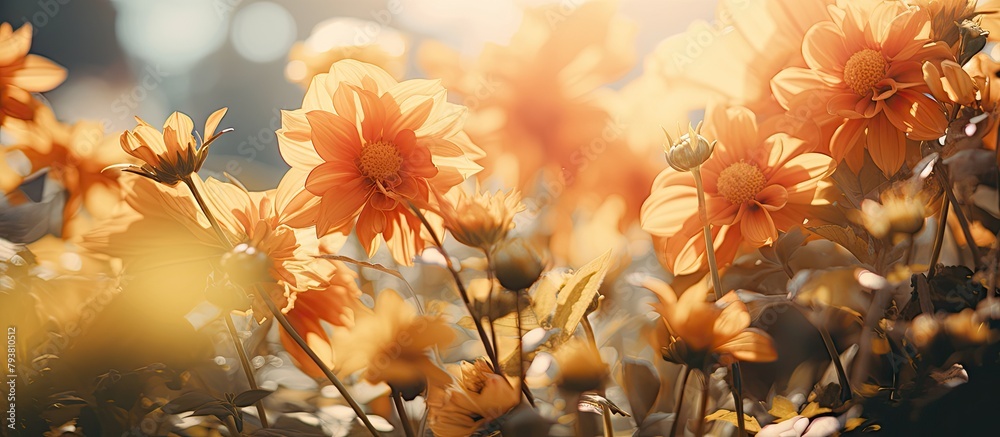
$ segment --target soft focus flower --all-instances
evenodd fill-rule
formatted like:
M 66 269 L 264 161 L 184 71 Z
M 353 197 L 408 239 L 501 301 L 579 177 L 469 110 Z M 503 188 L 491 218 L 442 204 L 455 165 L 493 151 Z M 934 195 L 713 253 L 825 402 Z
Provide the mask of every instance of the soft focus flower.
M 427 405 L 428 409 L 428 425 L 435 436 L 448 437 L 465 437 L 481 430 L 492 422 L 501 417 L 520 403 L 521 391 L 502 376 L 496 374 L 485 359 L 481 358 L 472 363 L 462 361 L 461 366 L 462 375 L 458 381 L 453 381 L 444 386 L 431 385 L 428 389 Z
M 535 244 L 523 238 L 517 238 L 507 241 L 496 249 L 493 261 L 497 279 L 504 288 L 516 291 L 528 288 L 536 281 L 545 269 L 546 261 L 544 252 Z
M 771 337 L 763 331 L 750 327 L 751 318 L 747 308 L 734 292 L 730 292 L 714 303 L 706 302 L 707 290 L 703 287 L 693 287 L 678 297 L 670 286 L 658 280 L 648 279 L 642 285 L 654 292 L 660 302 L 653 305 L 667 327 L 670 337 L 669 345 L 663 348 L 664 358 L 699 368 L 707 354 L 712 354 L 719 363 L 727 365 L 733 361 L 758 362 L 775 361 L 778 357 Z
M 317 75 L 309 87 L 301 109 L 283 112 L 282 128 L 277 132 L 281 154 L 295 172 L 308 173 L 304 185 L 309 192 L 321 198 L 316 213 L 316 230 L 319 236 L 333 232 L 348 233 L 353 228 L 370 257 L 378 250 L 377 236 L 383 236 L 398 263 L 411 264 L 413 256 L 424 249 L 424 240 L 420 237 L 421 223 L 410 208 L 432 208 L 432 192 L 442 194 L 481 169 L 474 161 L 483 155 L 462 130 L 465 108 L 445 102 L 446 92 L 437 81 L 417 80 L 398 82 L 378 67 L 351 60 L 335 62 L 329 73 Z
M 893 237 L 894 239 L 917 234 L 924 226 L 927 198 L 920 191 L 914 192 L 905 186 L 899 187 L 893 187 L 884 191 L 880 196 L 880 202 L 870 199 L 866 199 L 862 202 L 860 211 L 852 210 L 852 218 L 867 229 L 871 235 L 877 238 Z
M 941 107 L 927 95 L 930 91 L 922 77 L 921 64 L 926 61 L 938 62 L 953 57 L 945 44 L 932 41 L 928 35 L 929 19 L 925 11 L 905 7 L 901 2 L 880 2 L 871 4 L 845 3 L 843 9 L 832 9 L 833 20 L 817 24 L 808 31 L 801 47 L 808 68 L 791 67 L 783 70 L 773 79 L 772 86 L 775 96 L 782 105 L 794 113 L 803 100 L 800 93 L 820 102 L 826 102 L 826 111 L 835 116 L 836 130 L 829 141 L 830 152 L 837 162 L 845 160 L 855 172 L 862 166 L 866 149 L 875 163 L 886 175 L 894 175 L 906 161 L 906 138 L 917 140 L 934 140 L 943 135 L 947 126 L 947 121 Z
M 373 313 L 364 312 L 356 314 L 354 327 L 347 332 L 340 330 L 334 333 L 334 350 L 349 352 L 338 358 L 338 373 L 349 374 L 364 369 L 363 378 L 371 383 L 386 382 L 397 391 L 410 392 L 413 387 L 422 387 L 424 383 L 441 386 L 448 385 L 450 376 L 433 362 L 428 351 L 434 347 L 442 348 L 449 345 L 455 337 L 454 331 L 441 317 L 420 315 L 393 290 L 385 290 L 378 294 Z
M 719 141 L 714 153 L 702 166 L 709 221 L 711 225 L 718 258 L 721 266 L 732 261 L 741 241 L 754 248 L 770 244 L 777 239 L 778 231 L 785 231 L 806 220 L 809 205 L 824 203 L 817 195 L 820 182 L 834 170 L 834 162 L 827 156 L 811 152 L 811 147 L 801 140 L 782 133 L 767 136 L 758 130 L 755 115 L 744 107 L 723 108 L 711 106 L 706 116 L 706 136 Z M 707 263 L 702 233 L 704 224 L 698 219 L 697 194 L 693 174 L 678 172 L 671 168 L 662 172 L 653 185 L 651 193 L 643 207 L 641 219 L 642 228 L 659 239 L 658 245 L 669 269 L 676 275 L 693 273 Z
M 599 352 L 590 345 L 579 339 L 572 339 L 559 347 L 553 356 L 558 366 L 558 374 L 557 383 L 562 389 L 577 393 L 581 393 L 593 390 L 597 390 L 603 387 L 609 375 L 608 366 L 603 362 Z
M 209 148 L 213 141 L 230 130 L 225 130 L 216 134 L 218 124 L 227 112 L 227 108 L 222 108 L 209 116 L 205 126 L 206 140 L 198 147 L 198 141 L 193 134 L 194 126 L 189 116 L 175 111 L 164 123 L 162 133 L 138 117 L 135 118 L 139 123 L 135 129 L 123 133 L 120 139 L 122 148 L 125 152 L 142 161 L 142 165 L 123 164 L 115 167 L 123 171 L 134 173 L 168 185 L 173 185 L 184 180 L 200 170 L 208 154 Z
M 508 232 L 514 227 L 513 220 L 515 214 L 524 210 L 524 206 L 520 201 L 520 193 L 515 190 L 504 192 L 499 191 L 494 194 L 482 192 L 477 182 L 474 193 L 470 194 L 460 186 L 453 188 L 441 203 L 441 214 L 446 229 L 462 244 L 488 251 L 506 238 Z
M 930 35 L 932 39 L 943 42 L 949 46 L 957 48 L 962 34 L 961 27 L 964 21 L 973 19 L 976 15 L 977 0 L 905 0 L 908 4 L 916 6 L 927 13 L 931 20 Z
M 957 103 L 963 105 L 970 105 L 977 101 L 979 96 L 976 82 L 957 62 L 946 60 L 937 65 L 931 62 L 923 64 L 923 76 L 932 96 L 939 101 Z
M 339 17 L 326 20 L 316 25 L 307 39 L 301 42 L 297 42 L 290 48 L 285 73 L 287 79 L 306 88 L 317 74 L 327 73 L 335 62 L 345 59 L 352 59 L 377 66 L 387 71 L 395 78 L 401 78 L 405 70 L 407 41 L 406 36 L 394 29 L 379 23 L 348 17 Z M 372 36 L 367 33 L 374 25 L 380 30 Z
M 21 119 L 31 119 L 38 104 L 30 93 L 49 91 L 63 82 L 67 76 L 64 68 L 41 56 L 28 54 L 31 45 L 33 28 L 31 24 L 27 22 L 15 31 L 10 23 L 0 23 L 0 124 L 4 124 L 6 116 Z
M 71 124 L 61 123 L 48 106 L 38 106 L 30 120 L 9 119 L 4 129 L 14 140 L 12 145 L 0 148 L 0 192 L 10 194 L 21 184 L 34 175 L 44 174 L 46 178 L 64 188 L 67 196 L 63 211 L 62 237 L 67 238 L 79 235 L 87 230 L 92 223 L 109 217 L 116 208 L 122 197 L 118 179 L 119 172 L 103 171 L 108 165 L 129 161 L 130 157 L 123 153 L 114 137 L 106 136 L 98 122 L 82 121 Z M 10 168 L 8 162 L 17 162 L 17 156 L 24 157 L 25 168 Z

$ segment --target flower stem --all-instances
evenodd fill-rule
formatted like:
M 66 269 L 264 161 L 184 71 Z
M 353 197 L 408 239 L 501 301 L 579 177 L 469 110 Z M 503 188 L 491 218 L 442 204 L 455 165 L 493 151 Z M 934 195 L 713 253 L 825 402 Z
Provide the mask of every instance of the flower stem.
M 498 359 L 479 318 L 471 304 L 467 291 L 447 252 L 444 248 L 441 240 L 437 233 L 430 224 L 423 212 L 410 203 L 410 208 L 416 215 L 430 235 L 434 244 L 444 258 L 446 266 L 451 275 L 460 295 L 472 318 L 482 342 L 487 355 L 493 365 L 495 373 L 502 374 Z
M 705 196 L 704 185 L 699 167 L 694 167 L 692 171 L 696 184 L 698 203 L 699 217 L 704 227 L 705 249 L 709 264 L 716 300 L 720 300 L 723 295 L 721 279 L 715 254 L 710 221 L 709 223 Z M 730 373 L 733 381 L 732 392 L 737 418 L 738 435 L 742 437 L 747 435 L 743 413 L 741 372 L 738 363 L 734 363 L 730 368 Z M 700 420 L 704 422 L 704 413 Z
M 709 394 L 709 377 L 704 371 L 700 371 L 700 375 L 702 376 L 703 384 L 699 409 L 698 412 L 698 422 L 696 436 L 700 437 L 704 436 L 704 428 L 707 420 L 705 420 L 707 407 Z
M 928 266 L 928 280 L 932 278 L 936 272 L 936 266 L 938 262 L 943 245 L 943 241 L 947 227 L 947 220 L 950 204 L 949 199 L 945 198 L 942 201 L 941 210 L 937 222 L 937 228 L 931 256 Z
M 949 201 L 954 209 L 955 216 L 958 220 L 967 244 L 972 254 L 974 267 L 978 270 L 983 266 L 983 261 L 980 254 L 979 249 L 975 242 L 971 232 L 970 224 L 968 219 L 952 190 L 950 179 L 944 166 L 940 165 L 935 173 Z
M 718 267 L 714 250 L 714 245 L 711 230 L 711 226 L 708 220 L 704 186 L 699 166 L 691 170 L 695 180 L 697 192 L 699 217 L 704 227 L 703 231 L 706 247 L 706 253 L 712 278 L 713 286 L 717 300 L 722 298 L 722 286 Z
M 231 437 L 237 437 L 243 435 L 238 429 L 233 415 L 227 415 L 225 425 L 229 432 Z
M 405 409 L 401 393 L 393 388 L 392 399 L 400 421 L 406 437 L 415 437 L 415 434 Z
M 683 376 L 680 383 L 680 389 L 678 393 L 678 399 L 675 405 L 674 412 L 674 420 L 671 427 L 670 436 L 673 437 L 677 435 L 678 424 L 679 424 L 681 420 L 680 416 L 682 412 L 685 390 L 688 379 L 693 370 L 684 365 L 682 370 Z
M 232 248 L 232 244 L 213 215 L 211 214 L 207 205 L 193 181 L 193 179 L 190 175 L 182 180 L 188 187 L 200 208 L 206 216 L 212 228 L 223 245 L 228 248 Z
M 522 392 L 529 403 L 533 407 L 535 407 L 535 403 L 534 398 L 524 379 L 523 354 L 523 344 L 522 339 L 523 331 L 521 325 L 521 315 L 520 296 L 521 292 L 519 289 L 515 302 L 516 308 L 518 315 L 516 319 L 516 324 L 518 333 L 517 338 L 518 370 L 518 378 L 520 382 Z
M 823 322 L 817 328 L 836 371 L 841 387 L 841 401 L 845 403 L 852 399 L 852 389 L 838 352 L 830 334 L 826 327 L 832 316 L 833 309 L 830 307 L 823 308 L 822 318 Z
M 350 405 L 356 414 L 373 436 L 380 436 L 359 405 L 353 398 L 342 383 L 308 345 L 291 325 L 285 316 L 276 306 L 270 296 L 257 284 L 254 291 L 266 305 L 274 317 L 285 330 L 323 372 L 344 398 Z M 184 181 L 192 192 L 200 208 L 207 218 L 222 243 L 225 247 L 232 248 L 232 244 L 224 234 L 216 219 L 211 213 L 189 175 Z
M 231 248 L 232 244 L 226 236 L 218 222 L 210 212 L 205 201 L 194 183 L 193 179 L 190 175 L 182 180 L 192 193 L 199 207 L 205 215 L 220 241 L 224 247 Z M 245 349 L 239 337 L 231 318 L 231 314 L 226 314 L 224 318 L 235 348 L 239 356 L 244 373 L 251 389 L 259 389 L 255 379 L 252 368 L 246 355 Z M 269 428 L 265 410 L 263 406 L 263 399 L 254 402 L 260 418 L 261 424 L 264 429 Z
M 231 314 L 226 314 L 224 317 L 226 324 L 240 359 L 243 370 L 251 389 L 256 390 L 260 388 L 256 382 L 251 364 L 247 357 L 246 351 L 242 341 L 239 337 L 238 332 L 232 320 Z M 255 404 L 262 427 L 265 429 L 269 428 L 268 422 L 265 410 L 262 403 L 262 400 L 258 400 Z
M 494 297 L 494 272 L 492 259 L 489 250 L 484 250 L 487 262 L 487 272 L 489 287 L 489 292 L 487 295 L 487 315 L 490 325 L 491 340 L 495 354 L 499 360 L 500 354 L 499 345 L 497 337 L 493 314 L 494 310 L 493 305 L 495 300 Z M 520 316 L 520 311 L 515 315 L 519 320 Z

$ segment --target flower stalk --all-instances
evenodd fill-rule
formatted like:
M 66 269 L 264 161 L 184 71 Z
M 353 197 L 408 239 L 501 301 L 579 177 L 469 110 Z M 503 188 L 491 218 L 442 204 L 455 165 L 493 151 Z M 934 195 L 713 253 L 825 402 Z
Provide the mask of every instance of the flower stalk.
M 242 340 L 239 337 L 238 332 L 232 320 L 231 314 L 226 314 L 224 317 L 227 327 L 241 362 L 241 366 L 251 389 L 254 390 L 260 389 L 254 377 L 253 368 L 247 356 Z M 269 428 L 267 416 L 261 399 L 254 403 L 262 426 L 265 429 Z

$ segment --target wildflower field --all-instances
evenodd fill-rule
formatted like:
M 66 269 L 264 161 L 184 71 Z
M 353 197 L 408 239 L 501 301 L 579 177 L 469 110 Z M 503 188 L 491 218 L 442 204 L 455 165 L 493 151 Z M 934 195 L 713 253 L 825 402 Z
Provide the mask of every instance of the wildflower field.
M 996 435 L 995 414 L 1000 411 L 1000 65 L 1000 0 L 503 0 L 372 0 L 345 2 L 269 0 L 5 0 L 0 15 L 0 326 L 6 333 L 0 397 L 3 436 L 709 436 Z

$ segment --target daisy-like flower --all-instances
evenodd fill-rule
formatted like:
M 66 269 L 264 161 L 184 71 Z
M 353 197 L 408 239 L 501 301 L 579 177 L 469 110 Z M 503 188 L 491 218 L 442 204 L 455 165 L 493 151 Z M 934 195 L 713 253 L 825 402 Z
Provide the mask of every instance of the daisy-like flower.
M 163 133 L 136 116 L 138 124 L 135 129 L 122 133 L 120 140 L 122 149 L 127 153 L 142 161 L 143 165 L 124 164 L 112 166 L 123 171 L 134 173 L 171 186 L 177 184 L 200 170 L 208 155 L 209 147 L 214 140 L 232 129 L 226 129 L 216 135 L 215 131 L 228 108 L 222 108 L 209 116 L 205 126 L 205 131 L 208 137 L 199 148 L 198 141 L 193 134 L 194 126 L 189 116 L 175 111 L 163 124 Z
M 713 154 L 702 166 L 708 213 L 719 264 L 724 265 L 733 260 L 741 241 L 754 248 L 769 244 L 777 239 L 778 233 L 805 222 L 810 205 L 825 203 L 818 195 L 820 182 L 834 170 L 835 164 L 829 156 L 811 152 L 811 147 L 801 140 L 782 133 L 766 136 L 758 131 L 755 115 L 746 108 L 713 106 L 708 109 L 705 127 L 707 138 L 719 141 Z M 642 228 L 656 237 L 668 268 L 676 275 L 691 274 L 707 264 L 702 234 L 703 226 L 698 216 L 697 192 L 693 174 L 669 168 L 659 175 L 642 210 L 641 220 Z
M 13 192 L 28 178 L 46 169 L 45 177 L 65 189 L 67 197 L 63 210 L 62 238 L 67 238 L 79 235 L 95 222 L 110 216 L 122 198 L 117 172 L 103 172 L 109 165 L 129 161 L 130 157 L 123 153 L 114 137 L 106 136 L 98 123 L 90 121 L 81 121 L 71 124 L 61 123 L 48 106 L 38 106 L 31 120 L 9 119 L 4 127 L 14 140 L 10 147 L 0 147 L 0 192 L 8 194 Z M 12 165 L 19 162 L 24 166 Z
M 410 207 L 433 209 L 434 194 L 442 194 L 482 168 L 473 161 L 483 155 L 462 130 L 466 108 L 446 102 L 446 91 L 437 81 L 413 80 L 398 82 L 378 67 L 352 60 L 344 60 L 333 64 L 329 74 L 318 74 L 313 80 L 303 101 L 301 109 L 283 112 L 283 127 L 277 131 L 281 154 L 295 172 L 307 173 L 304 184 L 309 193 L 322 198 L 315 212 L 317 235 L 325 235 L 332 232 L 349 233 L 354 227 L 362 244 L 370 256 L 377 252 L 379 235 L 387 241 L 394 257 L 399 263 L 410 264 L 414 255 L 423 250 L 425 242 L 420 236 L 421 224 Z
M 428 389 L 427 403 L 428 407 L 428 424 L 435 436 L 448 437 L 462 437 L 472 435 L 478 431 L 491 429 L 490 424 L 508 412 L 519 404 L 521 393 L 518 388 L 502 376 L 496 374 L 485 359 L 481 358 L 473 363 L 465 362 L 461 364 L 461 377 L 445 386 L 431 385 Z
M 481 191 L 477 182 L 474 193 L 469 193 L 460 186 L 452 189 L 441 203 L 441 215 L 444 220 L 444 226 L 460 243 L 488 251 L 506 238 L 508 232 L 514 227 L 513 220 L 515 214 L 524 210 L 525 206 L 520 201 L 520 193 L 514 190 L 505 193 L 499 191 L 494 194 Z
M 340 330 L 334 333 L 334 350 L 351 351 L 342 358 L 338 357 L 338 373 L 349 374 L 364 369 L 363 378 L 371 383 L 386 382 L 397 391 L 411 392 L 414 387 L 423 387 L 423 384 L 443 386 L 449 384 L 450 376 L 433 362 L 429 354 L 430 347 L 447 347 L 456 336 L 452 329 L 440 316 L 417 315 L 416 309 L 406 302 L 393 290 L 384 290 L 378 296 L 372 313 L 365 312 L 356 314 L 355 326 L 347 332 Z
M 29 93 L 49 91 L 63 82 L 67 76 L 64 68 L 41 56 L 28 54 L 31 45 L 33 28 L 30 23 L 26 23 L 15 32 L 10 23 L 0 23 L 0 124 L 4 124 L 4 120 L 7 116 L 19 119 L 31 119 L 38 104 Z
M 285 69 L 286 78 L 304 88 L 308 87 L 313 77 L 318 74 L 327 73 L 335 62 L 345 59 L 352 59 L 379 66 L 397 78 L 401 78 L 405 72 L 408 38 L 397 30 L 379 23 L 347 17 L 337 17 L 318 23 L 305 41 L 297 42 L 289 49 L 289 61 Z M 371 25 L 381 28 L 374 37 L 367 39 L 360 45 L 357 36 Z
M 728 365 L 735 361 L 756 362 L 768 362 L 777 360 L 777 353 L 771 337 L 763 331 L 750 327 L 751 317 L 746 306 L 734 292 L 729 292 L 715 303 L 707 302 L 706 298 L 710 292 L 706 287 L 694 286 L 678 297 L 669 285 L 654 279 L 647 279 L 642 285 L 657 295 L 659 303 L 652 306 L 660 314 L 669 335 L 667 343 L 662 350 L 665 359 L 699 368 L 707 359 L 722 365 Z
M 921 69 L 924 61 L 939 62 L 953 57 L 948 45 L 931 40 L 929 18 L 926 12 L 915 7 L 906 7 L 902 2 L 845 2 L 844 9 L 831 8 L 833 20 L 816 24 L 806 34 L 801 48 L 808 68 L 788 67 L 772 79 L 772 89 L 779 102 L 791 111 L 796 111 L 797 94 L 807 93 L 822 102 L 826 102 L 826 110 L 835 117 L 837 127 L 829 142 L 830 152 L 836 161 L 846 160 L 853 170 L 860 170 L 866 149 L 875 163 L 886 175 L 894 175 L 903 165 L 906 158 L 906 139 L 933 140 L 943 135 L 947 126 L 947 119 L 939 104 L 929 97 L 930 90 L 923 79 Z

